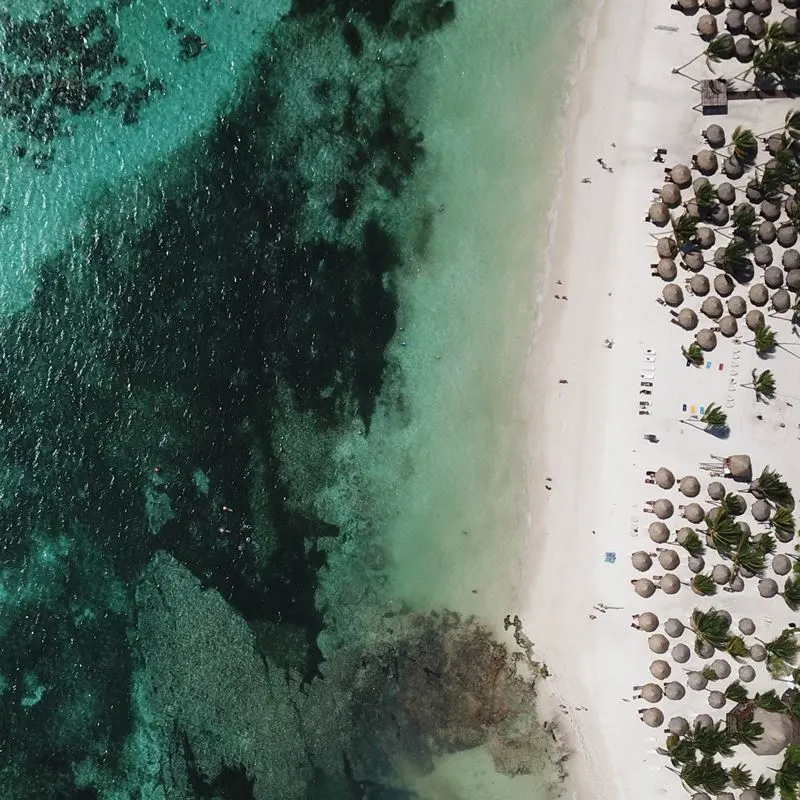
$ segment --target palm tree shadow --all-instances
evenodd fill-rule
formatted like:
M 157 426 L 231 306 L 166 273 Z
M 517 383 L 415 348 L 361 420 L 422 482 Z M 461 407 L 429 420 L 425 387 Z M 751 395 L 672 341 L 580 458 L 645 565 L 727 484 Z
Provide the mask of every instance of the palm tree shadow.
M 718 439 L 723 440 L 729 438 L 731 432 L 729 427 L 727 425 L 723 427 L 709 428 L 706 432 Z

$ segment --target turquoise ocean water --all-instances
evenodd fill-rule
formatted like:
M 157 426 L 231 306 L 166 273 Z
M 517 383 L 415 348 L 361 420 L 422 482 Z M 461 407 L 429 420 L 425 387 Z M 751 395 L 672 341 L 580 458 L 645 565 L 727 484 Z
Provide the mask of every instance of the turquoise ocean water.
M 577 3 L 552 0 L 184 0 L 51 3 L 14 0 L 0 10 L 0 542 L 0 796 L 83 800 L 445 798 L 550 798 L 558 794 L 549 739 L 533 711 L 534 680 L 501 621 L 517 611 L 525 592 L 527 430 L 523 385 L 547 243 L 547 217 L 558 180 L 566 70 L 575 57 Z

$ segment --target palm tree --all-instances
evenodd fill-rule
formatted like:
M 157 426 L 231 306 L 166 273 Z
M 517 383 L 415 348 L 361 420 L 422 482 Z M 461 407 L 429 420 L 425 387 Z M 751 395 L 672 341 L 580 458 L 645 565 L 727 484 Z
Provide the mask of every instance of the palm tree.
M 775 775 L 775 785 L 780 793 L 781 798 L 793 798 L 797 796 L 797 790 L 800 785 L 800 748 L 796 745 L 790 745 L 784 752 L 784 758 L 781 766 Z
M 754 228 L 757 218 L 754 208 L 748 204 L 740 204 L 734 211 L 731 217 L 731 221 L 735 234 L 749 241 L 752 237 Z
M 788 539 L 794 537 L 796 530 L 794 518 L 791 510 L 785 506 L 779 506 L 776 510 L 771 520 L 772 528 L 785 535 Z
M 682 547 L 692 556 L 702 556 L 705 552 L 705 546 L 697 533 L 693 531 L 681 540 L 674 543 Z
M 754 159 L 758 152 L 758 143 L 752 129 L 746 128 L 740 125 L 736 127 L 731 137 L 730 145 L 732 157 L 742 163 L 746 163 Z
M 723 728 L 720 720 L 707 727 L 695 726 L 685 738 L 690 742 L 705 756 L 720 755 L 724 757 L 730 757 L 733 753 L 733 747 L 735 743 L 735 738 L 727 728 Z
M 788 606 L 794 611 L 800 610 L 800 578 L 796 578 L 788 577 L 784 585 L 784 590 L 781 595 Z
M 730 779 L 733 786 L 739 789 L 746 789 L 751 787 L 753 783 L 751 770 L 747 769 L 745 765 L 740 763 L 733 767 L 729 771 Z
M 681 350 L 683 355 L 687 361 L 696 367 L 700 367 L 704 363 L 705 358 L 702 350 L 696 342 L 692 342 L 688 347 L 682 347 Z
M 769 655 L 779 659 L 789 665 L 794 665 L 800 650 L 800 645 L 797 643 L 795 630 L 788 628 L 783 630 L 779 636 L 768 642 L 762 642 Z
M 769 325 L 765 325 L 755 331 L 753 343 L 757 354 L 761 357 L 774 353 L 777 346 L 777 339 L 774 331 Z
M 692 590 L 699 595 L 704 596 L 712 596 L 716 594 L 717 590 L 717 585 L 710 576 L 703 573 L 698 573 L 691 578 L 690 585 Z
M 765 466 L 760 475 L 754 482 L 750 484 L 748 491 L 758 497 L 771 501 L 777 505 L 781 505 L 793 508 L 794 504 L 792 492 L 788 485 L 783 479 L 782 475 L 776 471 L 770 469 L 769 466 Z
M 784 136 L 789 139 L 796 140 L 800 140 L 800 110 L 789 110 L 786 114 L 784 128 Z M 778 23 L 775 24 L 782 29 L 783 26 Z M 768 29 L 772 26 L 768 25 Z
M 774 398 L 776 386 L 774 376 L 771 370 L 767 369 L 759 373 L 756 369 L 753 369 L 751 375 L 753 381 L 749 384 L 742 385 L 755 390 L 757 402 L 764 398 L 768 400 Z
M 728 640 L 730 624 L 729 620 L 713 608 L 706 612 L 695 608 L 689 621 L 689 627 L 695 635 L 696 641 L 706 643 L 718 650 L 724 650 Z
M 745 513 L 747 509 L 747 505 L 745 499 L 739 494 L 729 492 L 725 494 L 721 502 L 721 506 L 725 512 L 727 514 L 732 517 L 739 516 Z
M 756 782 L 754 788 L 761 798 L 768 800 L 772 800 L 775 794 L 775 786 L 772 780 L 767 777 L 761 776 Z
M 736 703 L 744 703 L 748 701 L 749 697 L 747 691 L 738 680 L 737 680 L 728 685 L 724 693 L 726 698 Z
M 679 73 L 699 58 L 705 56 L 707 68 L 712 72 L 714 72 L 712 65 L 728 59 L 732 58 L 735 52 L 735 41 L 730 34 L 724 33 L 708 43 L 703 51 L 682 66 L 672 69 L 672 74 Z
M 700 762 L 690 762 L 684 765 L 680 773 L 681 778 L 687 786 L 693 789 L 703 790 L 711 794 L 719 794 L 729 785 L 729 776 L 721 764 L 709 756 L 705 756 Z
M 706 407 L 700 421 L 706 425 L 708 429 L 715 429 L 727 427 L 727 415 L 718 404 L 710 403 Z
M 769 533 L 763 533 L 754 545 L 763 555 L 774 554 L 777 549 L 777 543 L 774 537 Z
M 710 545 L 725 557 L 730 557 L 731 553 L 740 545 L 741 532 L 735 520 L 726 513 L 722 512 L 706 516 L 706 522 L 707 526 L 706 533 L 710 540 Z
M 707 213 L 717 204 L 717 194 L 715 189 L 710 183 L 706 184 L 704 183 L 695 190 L 695 199 L 697 206 L 701 213 L 701 217 L 705 217 Z
M 763 693 L 757 693 L 753 699 L 754 704 L 758 707 L 766 711 L 777 712 L 783 711 L 785 707 L 773 688 Z
M 749 247 L 743 239 L 735 238 L 724 248 L 721 262 L 719 266 L 722 270 L 734 278 L 741 283 L 749 281 L 752 277 L 753 271 L 753 267 L 748 255 Z
M 750 717 L 742 720 L 739 724 L 738 730 L 732 734 L 736 744 L 744 744 L 751 748 L 763 737 L 764 731 L 763 725 L 753 720 L 752 714 Z
M 735 659 L 741 659 L 747 657 L 749 654 L 749 649 L 741 636 L 737 635 L 730 635 L 727 640 L 725 645 L 724 650 Z
M 679 248 L 684 246 L 695 238 L 697 232 L 698 222 L 697 218 L 693 217 L 688 214 L 684 214 L 680 216 L 670 215 L 671 223 L 674 237 Z
M 660 753 L 669 757 L 673 765 L 677 767 L 696 760 L 696 747 L 690 736 L 685 739 L 671 733 L 667 738 L 666 743 L 666 749 L 658 748 Z
M 748 540 L 744 540 L 731 558 L 734 565 L 734 571 L 737 575 L 742 568 L 753 575 L 762 576 L 766 567 L 766 556 L 760 549 Z

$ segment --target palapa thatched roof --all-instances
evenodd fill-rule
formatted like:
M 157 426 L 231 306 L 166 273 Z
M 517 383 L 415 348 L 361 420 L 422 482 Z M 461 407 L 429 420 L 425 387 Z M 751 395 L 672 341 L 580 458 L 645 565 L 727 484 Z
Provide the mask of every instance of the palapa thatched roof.
M 691 658 L 691 652 L 685 644 L 681 643 L 674 646 L 671 652 L 671 655 L 674 661 L 678 663 L 685 663 Z
M 720 333 L 727 338 L 729 338 L 737 335 L 738 331 L 738 324 L 734 316 L 726 315 L 719 320 L 718 326 L 720 329 Z
M 711 574 L 712 580 L 719 585 L 726 585 L 730 580 L 732 575 L 730 570 L 725 564 L 718 564 L 714 566 Z
M 641 630 L 647 632 L 652 632 L 656 630 L 660 624 L 658 616 L 651 612 L 645 612 L 638 615 L 638 623 Z
M 671 681 L 665 684 L 663 692 L 666 697 L 671 700 L 676 701 L 683 699 L 686 693 L 685 687 L 679 682 L 675 681 Z
M 710 12 L 715 14 L 720 12 L 725 9 L 725 0 L 705 0 L 705 8 Z
M 778 585 L 772 578 L 760 578 L 758 586 L 758 590 L 760 595 L 765 598 L 772 598 L 778 594 Z
M 785 278 L 788 289 L 795 292 L 800 292 L 800 269 L 794 269 L 796 270 L 787 271 Z
M 678 488 L 681 493 L 688 497 L 696 497 L 700 492 L 700 484 L 698 480 L 695 476 L 688 475 L 680 479 Z
M 661 634 L 653 634 L 648 639 L 648 646 L 651 651 L 657 654 L 662 654 L 666 652 L 669 647 L 669 643 L 666 637 Z
M 668 541 L 670 533 L 668 528 L 662 521 L 655 521 L 648 526 L 648 533 L 651 540 L 658 544 L 662 544 Z
M 662 288 L 662 296 L 667 305 L 673 307 L 678 307 L 683 303 L 684 299 L 683 291 L 677 284 L 669 283 Z
M 704 518 L 704 512 L 702 506 L 697 503 L 689 503 L 683 510 L 683 517 L 692 523 L 696 524 L 702 522 Z
M 669 220 L 669 209 L 666 204 L 660 201 L 652 203 L 649 210 L 650 221 L 657 226 L 665 226 Z
M 737 481 L 744 481 L 748 482 L 752 481 L 752 463 L 749 455 L 742 454 L 730 455 L 725 460 L 725 465 L 731 477 Z
M 676 319 L 678 325 L 685 330 L 693 330 L 698 325 L 698 318 L 696 313 L 692 309 L 685 307 L 680 310 Z
M 677 267 L 673 258 L 661 258 L 658 263 L 657 268 L 657 273 L 660 278 L 665 281 L 673 281 L 677 275 Z
M 778 554 L 773 557 L 771 564 L 771 567 L 774 573 L 780 576 L 788 574 L 792 569 L 792 561 L 786 554 Z
M 699 152 L 696 156 L 695 162 L 698 170 L 705 175 L 710 175 L 715 173 L 718 168 L 718 160 L 716 154 L 711 150 L 706 149 Z
M 643 685 L 640 691 L 641 693 L 641 698 L 647 702 L 653 703 L 660 702 L 663 696 L 663 690 L 656 684 L 652 683 L 648 683 Z
M 724 146 L 726 140 L 724 129 L 719 125 L 715 123 L 710 125 L 703 131 L 703 135 L 710 146 L 714 149 Z M 698 29 L 702 21 L 708 17 L 713 21 L 716 27 L 716 21 L 713 16 L 705 15 L 698 22 Z
M 698 331 L 695 335 L 695 341 L 702 350 L 708 352 L 713 351 L 717 345 L 717 340 L 715 334 L 709 329 L 705 328 Z
M 745 320 L 748 329 L 754 332 L 764 327 L 765 323 L 765 319 L 763 313 L 759 310 L 753 309 L 747 313 Z
M 746 63 L 752 60 L 756 49 L 754 42 L 750 38 L 742 36 L 742 37 L 737 38 L 735 45 L 735 55 L 738 60 L 743 63 Z
M 797 241 L 797 231 L 793 224 L 789 223 L 785 223 L 777 228 L 777 241 L 784 247 L 793 247 Z
M 661 200 L 670 208 L 675 208 L 679 206 L 682 200 L 680 188 L 673 182 L 665 183 L 662 188 L 660 196 Z
M 730 220 L 730 213 L 727 206 L 717 202 L 712 208 L 710 212 L 709 217 L 712 223 L 719 226 L 724 226 L 728 224 Z
M 718 32 L 718 27 L 715 17 L 709 14 L 700 17 L 697 24 L 697 31 L 700 37 L 706 40 L 714 39 Z M 724 142 L 724 134 L 722 138 L 722 143 L 715 143 L 706 135 L 707 142 L 713 147 L 721 147 Z
M 760 210 L 762 217 L 766 220 L 774 222 L 779 219 L 782 211 L 780 202 L 767 199 L 761 202 Z
M 744 15 L 739 9 L 733 9 L 726 14 L 725 22 L 725 26 L 729 33 L 734 35 L 738 35 L 742 33 L 744 29 L 744 24 L 745 20 Z
M 726 181 L 721 183 L 716 187 L 718 201 L 727 206 L 728 206 L 734 203 L 736 198 L 736 191 L 734 187 L 731 183 Z
M 770 14 L 772 10 L 772 0 L 751 0 L 751 5 L 753 12 L 762 16 L 765 16 Z
M 700 272 L 705 265 L 705 260 L 701 251 L 693 250 L 684 253 L 682 257 L 683 259 L 683 263 L 686 268 L 694 273 Z
M 664 720 L 663 714 L 659 709 L 652 707 L 644 710 L 641 717 L 643 722 L 650 727 L 657 728 L 663 724 Z M 679 0 L 680 3 L 690 2 L 690 0 Z
M 708 317 L 715 320 L 720 318 L 723 313 L 723 308 L 722 301 L 717 297 L 712 295 L 706 298 L 701 305 L 701 312 Z
M 786 211 L 787 216 L 791 218 L 794 217 L 798 209 L 798 202 L 795 195 L 788 195 L 784 201 L 784 207 Z
M 755 669 L 749 664 L 746 664 L 739 667 L 738 672 L 738 676 L 739 680 L 745 683 L 751 682 L 755 679 L 756 675 Z M 741 794 L 740 797 L 744 797 Z
M 754 519 L 758 522 L 766 522 L 771 517 L 772 508 L 766 500 L 760 499 L 753 503 L 751 507 L 751 513 Z
M 701 248 L 706 249 L 713 247 L 716 241 L 716 237 L 714 232 L 711 228 L 704 226 L 698 226 L 695 239 Z
M 681 164 L 679 164 L 672 168 L 670 174 L 671 180 L 682 189 L 686 188 L 691 185 L 692 179 L 691 172 L 688 166 Z
M 655 472 L 655 480 L 657 485 L 661 488 L 667 490 L 672 488 L 675 484 L 675 477 L 671 470 L 662 466 Z
M 749 636 L 754 634 L 756 629 L 754 621 L 750 618 L 745 617 L 741 618 L 738 624 L 738 628 L 742 634 Z
M 790 248 L 785 251 L 782 256 L 782 263 L 785 269 L 788 271 L 800 269 L 800 251 Z
M 764 284 L 755 284 L 750 287 L 748 294 L 748 298 L 753 305 L 760 306 L 765 306 L 769 299 L 769 294 L 767 288 Z
M 760 16 L 754 15 L 749 15 L 745 21 L 745 29 L 748 35 L 753 39 L 761 39 L 764 35 L 766 31 L 766 23 Z
M 671 667 L 667 661 L 660 659 L 655 659 L 651 664 L 649 670 L 651 675 L 658 680 L 663 680 L 667 678 L 671 675 Z
M 659 237 L 656 248 L 659 258 L 674 258 L 678 252 L 678 246 L 674 238 L 670 236 Z
M 656 516 L 660 519 L 665 519 L 671 517 L 674 512 L 674 507 L 671 501 L 664 498 L 659 498 L 653 505 L 653 510 Z
M 695 274 L 690 279 L 689 283 L 691 288 L 695 295 L 700 296 L 704 296 L 708 294 L 710 290 L 710 284 L 708 279 L 705 275 L 699 274 Z
M 692 671 L 687 674 L 687 683 L 692 690 L 698 691 L 702 691 L 708 686 L 708 679 L 700 672 L 696 671 Z
M 681 589 L 681 583 L 679 578 L 675 575 L 671 573 L 666 573 L 659 581 L 659 587 L 664 593 L 670 595 L 675 594 Z
M 688 721 L 683 717 L 672 717 L 668 723 L 668 728 L 671 734 L 678 736 L 683 736 L 688 733 L 690 729 Z
M 716 709 L 723 709 L 727 702 L 727 699 L 724 693 L 718 690 L 712 690 L 708 695 L 708 703 L 711 708 Z
M 738 180 L 744 173 L 744 168 L 740 161 L 732 157 L 730 157 L 723 160 L 723 171 L 726 176 L 732 180 Z
M 762 243 L 755 246 L 753 250 L 753 258 L 756 264 L 763 267 L 770 266 L 773 262 L 773 257 L 774 259 L 772 248 L 768 245 Z
M 668 570 L 674 570 L 680 565 L 680 558 L 677 552 L 671 549 L 666 549 L 659 553 L 658 558 L 659 563 L 662 568 Z
M 711 667 L 719 679 L 724 679 L 730 676 L 731 672 L 731 667 L 728 661 L 724 659 L 716 659 L 712 662 Z
M 777 234 L 777 230 L 773 222 L 765 221 L 759 225 L 757 232 L 758 237 L 764 244 L 771 244 L 776 240 Z
M 713 284 L 714 289 L 717 294 L 722 297 L 728 297 L 733 291 L 735 287 L 731 277 L 724 273 L 720 273 L 714 277 Z
M 718 501 L 723 499 L 726 493 L 724 485 L 718 481 L 713 481 L 707 485 L 707 493 L 712 500 Z
M 773 308 L 776 313 L 783 313 L 789 310 L 792 305 L 790 293 L 785 288 L 781 288 L 772 295 L 771 302 Z
M 664 630 L 666 634 L 672 638 L 678 638 L 684 633 L 685 627 L 682 621 L 676 618 L 669 618 L 664 625 Z
M 636 551 L 631 556 L 631 562 L 633 567 L 638 571 L 644 572 L 650 569 L 652 565 L 652 560 L 649 554 L 644 551 Z
M 650 598 L 655 592 L 656 588 L 654 583 L 648 579 L 643 578 L 632 581 L 636 594 L 644 598 Z
M 755 643 L 749 649 L 749 656 L 752 660 L 760 663 L 766 660 L 768 654 L 763 644 Z
M 767 287 L 771 289 L 777 289 L 781 287 L 783 283 L 783 270 L 779 267 L 773 265 L 766 268 L 764 274 L 764 281 Z

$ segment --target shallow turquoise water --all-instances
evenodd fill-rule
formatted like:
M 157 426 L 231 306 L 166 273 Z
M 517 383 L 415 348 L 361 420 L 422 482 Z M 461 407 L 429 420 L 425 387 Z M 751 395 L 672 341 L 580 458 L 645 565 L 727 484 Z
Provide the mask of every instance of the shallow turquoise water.
M 120 0 L 99 12 L 89 2 L 55 11 L 18 2 L 4 15 L 0 103 L 2 298 L 0 365 L 0 693 L 0 785 L 4 798 L 212 799 L 410 797 L 509 798 L 552 795 L 545 739 L 532 709 L 533 684 L 502 643 L 500 618 L 518 598 L 522 575 L 513 572 L 524 540 L 524 422 L 512 423 L 536 304 L 530 276 L 538 271 L 553 181 L 553 126 L 563 95 L 559 37 L 567 37 L 570 4 L 478 3 L 317 0 L 159 4 Z

